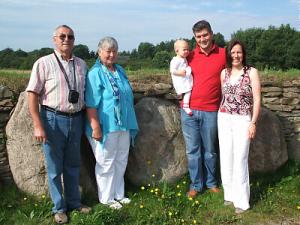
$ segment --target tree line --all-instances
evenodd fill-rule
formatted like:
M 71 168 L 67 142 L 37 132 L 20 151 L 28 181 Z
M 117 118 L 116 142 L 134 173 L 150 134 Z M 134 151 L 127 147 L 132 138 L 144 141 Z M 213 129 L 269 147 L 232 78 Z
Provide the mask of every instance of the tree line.
M 248 64 L 252 65 L 259 69 L 266 69 L 285 70 L 293 68 L 300 69 L 300 32 L 291 27 L 287 24 L 279 27 L 269 26 L 268 29 L 258 28 L 251 28 L 244 30 L 239 30 L 231 35 L 231 39 L 239 39 L 245 44 L 246 48 Z M 174 55 L 174 40 L 163 41 L 155 45 L 148 42 L 143 42 L 138 45 L 138 48 L 131 51 L 124 51 L 119 53 L 118 63 L 130 70 L 136 70 L 144 68 L 168 68 L 170 61 Z M 0 51 L 0 68 L 12 68 L 26 70 L 31 69 L 34 62 L 40 57 L 54 52 L 52 48 L 43 48 L 29 52 L 19 49 L 15 51 L 9 48 Z M 74 47 L 73 53 L 87 62 L 90 67 L 93 64 L 96 57 L 96 52 L 92 51 L 85 45 L 79 44 Z M 229 41 L 225 41 L 224 36 L 220 33 L 215 33 L 214 38 L 215 42 L 221 47 L 226 47 Z M 191 49 L 195 47 L 195 38 L 187 39 Z

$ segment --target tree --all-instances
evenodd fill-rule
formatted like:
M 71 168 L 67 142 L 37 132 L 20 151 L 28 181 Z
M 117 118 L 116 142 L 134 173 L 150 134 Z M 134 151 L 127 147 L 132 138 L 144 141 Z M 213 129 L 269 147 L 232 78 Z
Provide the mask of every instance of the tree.
M 171 56 L 169 52 L 167 51 L 159 51 L 161 52 L 157 52 L 154 57 L 152 61 L 153 61 L 153 66 L 155 66 L 157 68 L 167 68 L 169 67 L 170 59 L 171 61 Z
M 78 57 L 82 59 L 87 59 L 91 58 L 90 55 L 88 47 L 86 45 L 78 44 L 80 45 L 75 45 L 73 50 L 73 54 Z
M 231 35 L 231 39 L 238 39 L 243 43 L 244 43 L 246 49 L 247 61 L 248 64 L 254 65 L 259 68 L 263 68 L 263 61 L 260 56 L 257 52 L 259 47 L 259 42 L 264 31 L 263 29 L 259 28 L 252 28 L 248 29 L 244 30 L 246 31 L 240 30 L 236 32 Z
M 214 34 L 213 37 L 214 40 L 217 45 L 221 47 L 225 47 L 226 43 L 224 37 L 221 33 L 217 32 L 219 33 Z
M 151 60 L 154 56 L 154 54 L 155 48 L 153 44 L 147 42 L 143 42 L 139 44 L 138 49 L 138 55 L 140 59 L 145 59 L 150 58 Z

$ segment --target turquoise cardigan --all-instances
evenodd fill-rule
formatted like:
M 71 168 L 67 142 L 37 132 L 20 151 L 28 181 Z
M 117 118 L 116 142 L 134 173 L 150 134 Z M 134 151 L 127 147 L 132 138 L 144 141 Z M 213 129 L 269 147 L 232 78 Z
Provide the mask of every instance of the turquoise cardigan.
M 108 133 L 118 131 L 130 131 L 131 143 L 132 145 L 134 143 L 134 139 L 138 131 L 138 126 L 136 117 L 134 109 L 134 100 L 132 90 L 130 85 L 125 71 L 120 65 L 116 64 L 114 66 L 116 70 L 114 74 L 115 80 L 118 86 L 119 92 L 120 94 L 119 107 L 121 111 L 120 119 L 121 121 L 121 125 L 116 124 L 115 111 L 116 101 L 113 97 L 113 89 L 108 77 L 109 75 L 109 70 L 97 59 L 94 65 L 90 70 L 86 78 L 85 97 L 86 108 L 96 108 L 102 132 L 102 138 L 100 142 L 102 146 L 102 148 Z M 91 137 L 92 133 L 92 129 L 90 123 L 87 118 L 85 131 L 87 136 Z

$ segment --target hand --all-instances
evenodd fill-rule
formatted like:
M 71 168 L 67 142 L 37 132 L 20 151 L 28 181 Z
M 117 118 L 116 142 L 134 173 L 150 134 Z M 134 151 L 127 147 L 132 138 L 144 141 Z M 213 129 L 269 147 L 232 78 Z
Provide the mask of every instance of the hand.
M 93 138 L 98 141 L 100 141 L 102 137 L 102 132 L 100 127 L 93 129 L 92 132 L 92 138 Z
M 46 134 L 43 128 L 44 127 L 35 127 L 34 130 L 34 134 L 35 140 L 39 143 L 43 143 L 44 145 L 47 139 Z
M 256 125 L 254 123 L 250 123 L 248 130 L 248 138 L 253 139 L 255 137 L 256 133 Z
M 180 76 L 185 77 L 186 75 L 186 70 L 184 69 L 180 70 L 179 69 L 178 73 Z

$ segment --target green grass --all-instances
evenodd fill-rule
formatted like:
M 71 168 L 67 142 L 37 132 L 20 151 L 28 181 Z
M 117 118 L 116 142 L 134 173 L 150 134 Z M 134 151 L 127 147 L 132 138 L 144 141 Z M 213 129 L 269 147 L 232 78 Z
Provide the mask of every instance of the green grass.
M 5 86 L 11 89 L 15 94 L 15 98 L 18 97 L 18 96 L 20 92 L 24 91 L 28 83 L 31 71 L 25 70 L 20 70 L 4 69 L 0 69 L 0 85 Z
M 264 77 L 271 77 L 281 79 L 279 80 L 286 79 L 290 79 L 299 78 L 300 76 L 300 70 L 296 69 L 290 69 L 286 71 L 278 70 L 270 70 L 266 69 L 262 71 L 260 71 L 260 74 Z
M 30 72 L 29 70 L 20 70 L 4 69 L 0 69 L 0 84 L 8 87 L 12 90 L 18 95 L 22 91 L 24 91 L 29 80 Z M 130 79 L 136 80 L 149 78 L 151 79 L 155 79 L 158 77 L 170 76 L 168 69 L 159 69 L 143 68 L 145 69 L 133 70 L 127 70 L 127 73 Z M 276 79 L 280 81 L 287 79 L 292 79 L 300 77 L 300 70 L 295 69 L 291 69 L 287 71 L 283 71 L 265 70 L 260 72 L 262 78 L 268 78 Z
M 262 175 L 257 174 L 251 177 L 251 209 L 241 215 L 235 215 L 233 206 L 223 206 L 223 193 L 213 194 L 207 191 L 200 195 L 195 200 L 189 200 L 185 195 L 188 188 L 188 177 L 184 178 L 173 185 L 169 185 L 165 183 L 159 184 L 152 183 L 139 187 L 128 187 L 127 192 L 132 201 L 129 205 L 124 206 L 121 210 L 112 210 L 98 203 L 88 195 L 83 195 L 83 202 L 93 207 L 92 213 L 84 215 L 74 211 L 70 213 L 70 225 L 132 225 L 160 225 L 205 224 L 205 225 L 226 224 L 298 224 L 300 220 L 300 163 L 290 161 L 285 166 L 275 173 Z M 52 205 L 48 197 L 43 196 L 35 197 L 17 191 L 16 188 L 10 187 L 8 188 L 1 188 L 0 202 L 0 224 L 12 224 L 19 225 L 24 224 L 29 225 L 54 224 L 52 215 L 50 213 Z

